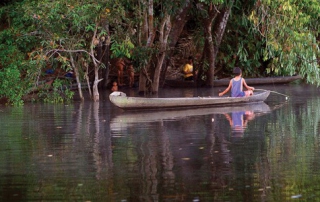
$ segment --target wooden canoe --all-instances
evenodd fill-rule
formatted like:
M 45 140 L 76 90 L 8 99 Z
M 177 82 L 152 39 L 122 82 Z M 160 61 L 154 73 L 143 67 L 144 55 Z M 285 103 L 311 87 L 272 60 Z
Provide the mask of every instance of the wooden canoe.
M 274 77 L 254 78 L 245 78 L 247 84 L 250 85 L 260 85 L 287 84 L 300 79 L 303 78 L 299 75 L 295 75 L 297 76 L 288 76 Z M 165 80 L 165 86 L 180 88 L 192 88 L 197 87 L 195 83 L 193 81 L 175 80 Z M 217 87 L 222 86 L 228 86 L 230 79 L 223 79 L 219 80 L 215 80 L 213 81 L 213 85 Z M 205 86 L 203 85 L 205 84 L 202 83 L 198 84 L 198 87 Z
M 199 108 L 191 109 L 192 108 L 184 109 L 159 110 L 153 111 L 126 111 L 123 113 L 118 115 L 112 119 L 112 123 L 114 124 L 115 128 L 118 123 L 129 123 L 146 122 L 150 122 L 162 120 L 166 120 L 182 118 L 190 116 L 197 116 L 215 114 L 223 114 L 235 112 L 245 111 L 249 111 L 254 113 L 258 115 L 259 114 L 263 115 L 271 112 L 270 106 L 263 102 L 257 102 L 259 103 L 244 104 L 240 104 L 236 106 L 212 107 Z
M 244 103 L 261 102 L 267 99 L 271 91 L 265 90 L 261 91 L 255 91 L 253 96 L 247 97 L 189 97 L 167 98 L 157 98 L 135 97 L 127 97 L 125 93 L 118 91 L 111 93 L 109 96 L 110 101 L 115 105 L 120 108 L 125 109 L 139 109 L 162 108 L 172 108 L 193 107 L 197 107 L 220 106 L 231 105 L 233 104 Z

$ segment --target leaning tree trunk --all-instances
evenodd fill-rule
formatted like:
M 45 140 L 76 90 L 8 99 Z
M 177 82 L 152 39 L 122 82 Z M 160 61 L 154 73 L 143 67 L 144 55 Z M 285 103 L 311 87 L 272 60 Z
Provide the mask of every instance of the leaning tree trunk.
M 173 17 L 174 21 L 172 23 L 172 28 L 170 31 L 169 38 L 168 36 L 169 45 L 168 50 L 166 53 L 166 55 L 165 60 L 163 64 L 163 68 L 161 72 L 161 76 L 160 80 L 164 80 L 166 74 L 167 68 L 170 64 L 170 59 L 173 53 L 174 53 L 174 49 L 184 28 L 185 25 L 189 18 L 189 12 L 192 5 L 193 4 L 189 1 L 191 0 L 186 0 L 184 4 L 184 7 L 180 10 L 179 10 L 178 14 Z
M 108 85 L 109 80 L 109 72 L 110 64 L 109 66 L 110 60 L 110 53 L 109 55 L 110 47 L 110 37 L 108 36 L 101 36 L 99 42 L 99 46 L 97 49 L 97 57 L 100 63 L 100 64 L 104 64 L 104 67 L 101 72 L 101 78 L 103 78 L 103 80 L 100 84 L 99 86 L 100 86 L 104 89 L 106 89 Z
M 164 18 L 161 24 L 159 32 L 160 50 L 158 51 L 160 51 L 156 67 L 154 73 L 153 81 L 152 86 L 152 92 L 158 92 L 159 86 L 160 75 L 161 69 L 166 53 L 167 44 L 168 38 L 171 28 L 171 22 L 170 15 L 166 13 Z
M 103 43 L 103 47 L 104 53 L 102 61 L 105 66 L 105 68 L 103 70 L 103 77 L 104 81 L 102 85 L 103 88 L 106 89 L 108 85 L 109 81 L 108 83 L 110 67 L 110 56 L 109 52 L 110 50 L 110 46 L 108 41 L 106 41 Z M 109 36 L 108 39 L 106 40 L 109 40 Z
M 102 61 L 105 66 L 105 68 L 103 70 L 103 77 L 104 81 L 102 86 L 103 86 L 104 89 L 106 89 L 108 85 L 109 78 L 110 62 L 110 47 L 111 39 L 109 35 L 106 36 L 102 38 L 104 38 L 103 43 L 103 50 L 104 52 Z M 109 24 L 107 23 L 104 26 L 107 33 L 109 33 Z M 105 22 L 108 22 L 107 19 Z
M 94 46 L 96 38 L 97 30 L 97 26 L 98 28 L 97 24 L 92 38 L 91 46 L 90 51 L 91 49 L 91 56 L 94 66 L 94 72 L 95 78 L 94 76 L 93 90 L 93 94 L 92 98 L 95 102 L 99 101 L 99 95 L 98 86 L 99 82 L 103 79 L 99 79 L 99 66 L 98 62 L 100 61 L 97 61 L 94 55 Z
M 145 92 L 143 93 L 147 92 L 147 86 L 146 84 L 148 80 L 151 80 L 149 79 L 148 78 L 148 73 L 147 69 L 148 69 L 147 67 L 143 67 L 140 69 L 139 82 L 139 93 Z
M 204 20 L 205 38 L 205 42 L 207 46 L 208 47 L 204 47 L 207 49 L 207 57 L 209 64 L 209 68 L 207 76 L 208 76 L 207 80 L 207 84 L 208 86 L 212 86 L 213 84 L 214 72 L 215 66 L 214 47 L 212 32 L 212 28 L 213 18 L 209 18 L 205 20 Z
M 95 66 L 94 69 L 95 75 L 95 79 L 93 85 L 93 98 L 92 98 L 95 102 L 99 101 L 99 95 L 98 86 L 99 82 L 103 79 L 98 79 L 99 75 L 99 70 L 98 66 Z
M 83 65 L 85 68 L 85 72 L 84 77 L 85 75 L 85 80 L 86 80 L 89 93 L 89 96 L 92 97 L 92 93 L 91 88 L 89 76 L 88 74 L 89 70 L 89 64 L 85 61 L 84 60 Z
M 144 2 L 146 4 L 148 4 L 148 14 L 145 18 L 144 24 L 143 26 L 143 30 L 148 34 L 145 38 L 147 39 L 146 46 L 147 47 L 151 47 L 153 43 L 155 36 L 155 32 L 153 24 L 154 23 L 153 14 L 153 0 L 148 0 L 148 3 Z M 149 91 L 149 88 L 151 84 L 152 80 L 150 79 L 149 72 L 151 61 L 151 56 L 148 63 L 148 64 L 141 68 L 140 72 L 139 81 L 139 92 L 145 92 Z
M 229 17 L 230 13 L 234 0 L 232 0 L 228 6 L 223 8 L 219 11 L 211 6 L 208 12 L 209 13 L 209 17 L 203 20 L 204 27 L 205 31 L 205 39 L 208 46 L 207 48 L 208 50 L 207 54 L 208 54 L 209 67 L 207 85 L 212 86 L 213 86 L 214 76 L 215 67 L 215 63 L 218 51 L 221 44 L 222 38 L 224 34 L 225 30 Z M 212 31 L 212 27 L 213 21 L 216 17 L 213 33 Z
M 79 77 L 79 71 L 77 66 L 75 65 L 73 57 L 71 53 L 70 54 L 70 59 L 71 65 L 74 71 L 77 84 L 78 92 L 79 92 L 79 96 L 82 102 L 84 99 L 83 94 L 81 86 L 81 83 Z

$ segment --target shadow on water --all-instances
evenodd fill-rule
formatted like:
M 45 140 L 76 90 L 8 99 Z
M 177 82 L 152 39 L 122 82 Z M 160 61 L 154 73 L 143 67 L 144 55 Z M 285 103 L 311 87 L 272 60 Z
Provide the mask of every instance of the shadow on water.
M 319 164 L 320 140 L 318 133 L 320 126 L 320 106 L 319 89 L 311 86 L 279 86 L 277 91 L 289 96 L 288 100 L 276 94 L 271 95 L 265 103 L 230 107 L 190 109 L 148 112 L 144 111 L 127 112 L 113 106 L 108 100 L 109 92 L 102 92 L 102 99 L 99 103 L 88 102 L 65 105 L 37 104 L 14 107 L 0 108 L 1 143 L 0 156 L 0 201 L 280 201 L 298 198 L 309 200 L 319 197 Z M 214 96 L 222 89 L 214 89 L 175 89 L 159 92 L 158 96 L 167 97 L 192 96 Z M 126 95 L 133 96 L 137 94 L 133 89 Z M 273 86 L 265 86 L 266 89 L 275 90 Z

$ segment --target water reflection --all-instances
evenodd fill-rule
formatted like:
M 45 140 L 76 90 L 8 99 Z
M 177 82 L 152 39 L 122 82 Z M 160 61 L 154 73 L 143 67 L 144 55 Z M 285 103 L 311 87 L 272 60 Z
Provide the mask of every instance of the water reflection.
M 253 119 L 254 117 L 254 113 L 251 111 L 239 111 L 235 112 L 232 112 L 231 114 L 231 118 L 229 114 L 225 114 L 226 117 L 229 122 L 231 127 L 232 127 L 232 137 L 234 138 L 243 137 L 244 132 L 247 126 L 248 121 Z
M 320 197 L 319 188 L 320 116 L 320 101 L 317 88 L 297 87 L 279 88 L 281 93 L 289 94 L 291 98 L 283 105 L 283 98 L 272 94 L 265 103 L 243 106 L 144 112 L 140 111 L 126 112 L 114 107 L 106 100 L 97 103 L 89 102 L 66 105 L 35 104 L 16 108 L 8 107 L 0 109 L 0 186 L 0 201 L 194 201 L 289 201 L 296 197 L 311 202 Z M 226 117 L 232 118 L 232 113 L 239 113 L 243 128 L 241 138 L 234 138 L 232 126 Z M 199 90 L 199 94 L 207 94 L 206 90 Z M 304 93 L 303 99 L 300 92 Z
M 252 116 L 256 115 L 258 117 L 271 112 L 270 107 L 265 103 L 255 103 L 250 105 L 204 108 L 146 112 L 126 111 L 112 118 L 110 125 L 112 136 L 119 141 L 119 138 L 126 142 L 130 139 L 134 139 L 138 138 L 137 142 L 143 142 L 143 145 L 132 145 L 135 149 L 137 169 L 137 178 L 142 179 L 142 186 L 147 188 L 140 191 L 146 200 L 153 200 L 160 195 L 166 199 L 173 197 L 177 201 L 193 200 L 193 197 L 199 198 L 198 194 L 184 196 L 187 190 L 193 190 L 194 193 L 201 192 L 205 189 L 225 189 L 233 175 L 232 163 L 233 157 L 230 151 L 230 137 L 224 132 L 227 125 L 223 121 L 223 116 L 229 113 L 235 113 L 243 110 L 250 111 Z M 153 175 L 157 172 L 163 173 L 160 178 Z M 130 184 L 130 186 L 134 186 L 141 187 L 136 184 Z M 122 137 L 118 134 L 126 134 Z M 206 197 L 214 197 L 210 195 Z

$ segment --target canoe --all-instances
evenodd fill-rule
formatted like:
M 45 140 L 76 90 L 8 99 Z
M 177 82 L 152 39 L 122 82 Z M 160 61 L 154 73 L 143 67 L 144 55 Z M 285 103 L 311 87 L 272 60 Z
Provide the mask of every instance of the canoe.
M 118 115 L 112 119 L 112 123 L 115 127 L 119 123 L 131 123 L 146 122 L 150 122 L 162 120 L 169 120 L 187 117 L 192 116 L 197 116 L 217 114 L 223 114 L 235 112 L 248 111 L 252 112 L 257 115 L 263 115 L 271 112 L 270 106 L 263 102 L 256 102 L 258 103 L 244 104 L 240 104 L 236 106 L 212 107 L 208 107 L 191 109 L 175 109 L 167 110 L 145 111 L 141 111 L 137 112 L 137 111 L 132 112 L 130 110 Z
M 172 108 L 195 107 L 220 106 L 244 103 L 262 102 L 267 99 L 271 91 L 265 90 L 255 91 L 253 96 L 247 97 L 189 97 L 167 98 L 157 98 L 135 97 L 127 97 L 125 93 L 118 91 L 111 93 L 109 96 L 110 101 L 115 105 L 120 108 L 125 109 L 134 109 L 167 108 Z
M 258 85 L 283 84 L 287 84 L 300 79 L 303 78 L 299 75 L 294 75 L 296 76 L 284 76 L 274 77 L 254 78 L 245 78 L 247 84 L 250 85 Z M 171 80 L 167 79 L 166 81 L 165 79 L 165 86 L 180 88 L 192 88 L 197 87 L 195 83 L 193 81 L 175 80 Z M 221 86 L 228 86 L 230 79 L 223 79 L 219 80 L 215 80 L 213 81 L 213 85 L 218 87 Z M 198 87 L 205 86 L 203 85 L 205 84 L 202 83 L 198 84 Z

